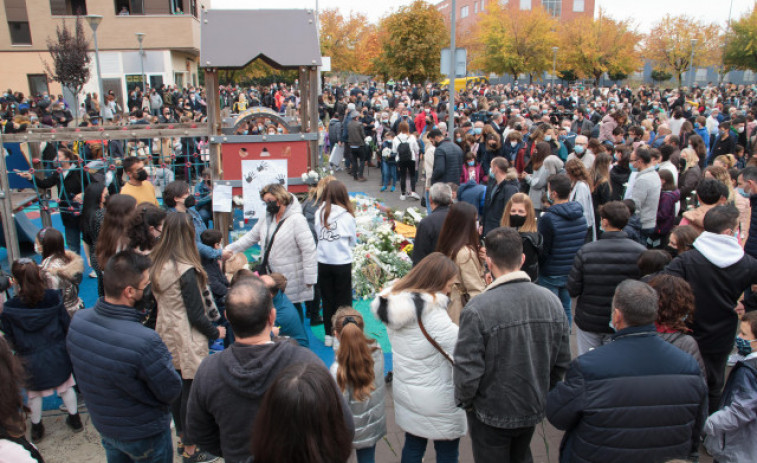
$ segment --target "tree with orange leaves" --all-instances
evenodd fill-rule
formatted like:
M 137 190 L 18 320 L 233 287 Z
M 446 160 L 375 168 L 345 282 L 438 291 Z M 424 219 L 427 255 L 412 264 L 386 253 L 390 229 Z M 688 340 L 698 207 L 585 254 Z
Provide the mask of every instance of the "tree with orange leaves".
M 531 81 L 534 74 L 539 74 L 552 68 L 552 47 L 558 45 L 556 32 L 557 21 L 539 5 L 528 11 L 512 8 L 495 1 L 490 1 L 479 23 L 476 39 L 480 44 L 480 50 L 474 50 L 473 66 L 484 71 L 500 74 L 510 74 L 517 78 L 519 74 L 528 73 Z
M 365 65 L 366 60 L 370 61 L 374 56 L 366 56 L 364 53 L 372 50 L 370 35 L 375 35 L 375 26 L 371 25 L 364 14 L 351 12 L 349 17 L 345 18 L 337 9 L 326 9 L 319 13 L 321 51 L 323 56 L 331 56 L 331 66 L 333 72 L 351 72 L 360 73 L 366 70 Z
M 702 67 L 719 64 L 723 39 L 719 26 L 715 24 L 707 24 L 684 15 L 678 16 L 672 16 L 668 14 L 652 27 L 643 45 L 643 56 L 656 64 L 656 68 L 670 71 L 677 77 L 679 87 L 682 82 L 682 74 L 689 70 L 692 65 L 691 61 L 692 51 L 694 55 L 694 64 Z
M 600 7 L 598 18 L 581 16 L 563 25 L 559 31 L 559 51 L 558 58 L 561 69 L 570 69 L 580 78 L 593 78 L 598 86 L 601 76 L 605 73 L 616 75 L 627 75 L 639 69 L 642 64 L 640 52 L 636 49 L 643 36 L 634 30 L 629 20 L 619 21 L 606 16 Z

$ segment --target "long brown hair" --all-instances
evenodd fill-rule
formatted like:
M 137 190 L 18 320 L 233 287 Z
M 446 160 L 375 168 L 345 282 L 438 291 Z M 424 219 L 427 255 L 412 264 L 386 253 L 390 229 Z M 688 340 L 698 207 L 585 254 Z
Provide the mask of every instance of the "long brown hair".
M 541 141 L 536 144 L 535 151 L 531 158 L 530 162 L 531 162 L 534 172 L 540 168 L 543 164 L 546 157 L 552 154 L 550 145 L 547 142 Z
M 26 431 L 26 414 L 30 411 L 24 404 L 21 390 L 24 386 L 25 371 L 18 357 L 13 354 L 9 345 L 4 337 L 0 337 L 0 378 L 4 378 L 0 383 L 0 425 L 5 432 L 12 437 L 22 437 Z
M 610 166 L 612 162 L 612 156 L 606 153 L 600 153 L 596 156 L 589 173 L 589 177 L 592 181 L 592 192 L 594 192 L 598 186 L 604 183 L 609 183 L 610 173 Z
M 13 262 L 11 269 L 12 276 L 20 288 L 17 294 L 23 303 L 29 307 L 35 307 L 44 299 L 44 295 L 47 288 L 45 281 L 41 274 L 40 269 L 35 262 L 27 258 L 23 258 Z
M 207 284 L 207 275 L 203 268 L 195 239 L 195 232 L 194 227 L 188 214 L 179 212 L 168 213 L 164 223 L 161 238 L 151 254 L 154 263 L 150 269 L 150 277 L 154 290 L 160 291 L 158 280 L 160 272 L 173 270 L 165 268 L 169 262 L 178 262 L 190 265 L 194 268 L 200 288 Z
M 478 254 L 479 244 L 479 236 L 476 221 L 477 211 L 474 206 L 466 202 L 459 202 L 452 205 L 449 210 L 445 219 L 438 239 L 436 251 L 440 252 L 450 258 L 454 260 L 461 249 L 466 246 L 469 247 L 474 254 Z
M 340 390 L 345 391 L 348 386 L 353 388 L 352 395 L 358 401 L 366 400 L 375 388 L 375 379 L 374 364 L 372 353 L 378 349 L 374 340 L 366 337 L 364 333 L 364 321 L 362 315 L 356 310 L 351 307 L 344 307 L 337 310 L 332 319 L 333 330 L 340 335 L 340 343 L 336 355 L 338 367 L 336 378 Z
M 693 292 L 689 283 L 682 278 L 671 275 L 662 274 L 656 276 L 649 281 L 649 285 L 656 290 L 659 296 L 659 307 L 656 322 L 660 326 L 680 332 L 687 333 L 691 331 L 687 324 L 692 322 L 695 308 L 695 302 Z
M 105 213 L 103 223 L 98 237 L 95 251 L 99 268 L 104 269 L 109 259 L 119 251 L 119 248 L 128 244 L 128 240 L 127 231 L 137 204 L 135 198 L 131 196 L 123 194 L 117 194 L 109 197 L 105 208 Z
M 524 204 L 526 209 L 526 219 L 524 225 L 519 228 L 518 232 L 537 232 L 536 214 L 533 204 L 529 196 L 524 193 L 515 193 L 508 202 L 505 208 L 501 219 L 500 226 L 505 227 L 511 227 L 510 222 L 510 215 L 513 204 Z
M 328 227 L 328 221 L 331 211 L 332 205 L 337 205 L 342 207 L 349 213 L 354 216 L 354 208 L 349 198 L 349 195 L 345 186 L 341 181 L 335 180 L 328 183 L 325 188 L 323 194 L 323 208 L 321 212 L 321 222 L 324 227 Z
M 404 277 L 397 282 L 392 288 L 391 292 L 395 294 L 405 291 L 423 292 L 433 294 L 443 291 L 446 287 L 448 282 L 456 276 L 458 272 L 457 266 L 451 259 L 440 252 L 433 252 L 427 256 L 420 262 Z
M 568 160 L 565 164 L 565 168 L 566 172 L 570 178 L 573 185 L 580 181 L 585 182 L 590 189 L 593 190 L 593 183 L 585 166 L 582 161 L 576 158 Z

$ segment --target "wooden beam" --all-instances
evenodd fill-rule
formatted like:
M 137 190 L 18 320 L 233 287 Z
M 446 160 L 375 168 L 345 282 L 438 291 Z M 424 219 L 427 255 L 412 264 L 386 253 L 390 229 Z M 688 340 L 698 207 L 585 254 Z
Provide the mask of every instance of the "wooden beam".
M 310 132 L 319 135 L 318 93 L 318 70 L 316 66 L 312 66 L 308 68 L 309 88 L 309 94 L 307 95 L 309 102 L 309 112 Z M 310 154 L 310 168 L 315 169 L 321 167 L 321 159 L 319 147 L 319 138 L 308 142 Z M 305 98 L 301 94 L 301 98 Z
M 57 130 L 43 129 L 28 130 L 22 133 L 8 134 L 3 135 L 5 143 L 50 142 L 63 142 L 97 140 L 135 140 L 153 138 L 165 138 L 204 137 L 209 135 L 209 128 L 207 124 L 183 124 L 180 128 L 178 124 L 172 128 L 163 123 L 162 127 L 143 125 L 116 126 L 102 130 L 77 131 L 72 129 L 61 129 Z
M 217 69 L 209 68 L 205 68 L 205 82 L 207 103 L 208 133 L 210 137 L 221 135 L 222 122 L 220 112 L 220 95 Z M 221 148 L 221 144 L 217 143 L 209 143 L 209 156 L 213 182 L 223 180 L 224 174 L 222 169 Z M 213 212 L 213 218 L 214 228 L 222 233 L 224 245 L 228 244 L 229 230 L 229 226 L 231 223 L 231 213 L 225 213 Z

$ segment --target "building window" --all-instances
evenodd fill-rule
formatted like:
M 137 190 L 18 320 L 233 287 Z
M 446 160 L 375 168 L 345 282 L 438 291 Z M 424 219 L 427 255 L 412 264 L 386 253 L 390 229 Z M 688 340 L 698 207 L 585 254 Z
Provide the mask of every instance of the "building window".
M 460 10 L 460 15 L 461 19 L 464 18 L 468 17 L 468 6 L 462 6 Z
M 184 88 L 184 73 L 182 72 L 175 72 L 174 77 L 174 81 L 176 88 Z
M 163 85 L 163 76 L 161 75 L 150 75 L 149 78 L 149 84 L 151 88 L 158 89 Z
M 478 1 L 477 1 L 475 2 L 474 3 L 474 13 L 478 13 Z
M 532 0 L 520 0 L 520 9 L 523 10 L 529 10 L 532 8 L 531 1 Z
M 144 5 L 144 0 L 114 0 L 115 7 L 115 11 L 117 15 L 141 15 L 145 14 Z
M 28 21 L 23 22 L 9 21 L 8 24 L 10 31 L 11 43 L 14 45 L 30 45 L 32 44 L 30 28 Z
M 41 95 L 46 92 L 49 92 L 47 77 L 43 74 L 28 74 L 27 76 L 29 87 L 30 95 L 34 96 Z
M 83 16 L 87 14 L 86 0 L 50 0 L 51 13 L 53 16 L 60 15 L 79 15 Z
M 542 0 L 542 4 L 546 11 L 550 13 L 554 18 L 560 18 L 561 12 L 562 0 Z
M 585 0 L 573 0 L 573 12 L 583 13 L 585 9 Z

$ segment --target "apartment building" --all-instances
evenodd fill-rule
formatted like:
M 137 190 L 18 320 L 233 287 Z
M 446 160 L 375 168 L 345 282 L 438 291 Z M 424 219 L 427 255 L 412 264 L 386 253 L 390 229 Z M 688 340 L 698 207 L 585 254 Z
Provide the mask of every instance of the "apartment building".
M 202 8 L 210 8 L 210 0 L 0 0 L 0 60 L 3 64 L 0 82 L 3 91 L 8 88 L 31 95 L 47 91 L 53 94 L 64 94 L 68 102 L 74 99 L 56 82 L 49 81 L 45 75 L 45 63 L 51 59 L 46 46 L 48 38 L 54 38 L 56 27 L 64 23 L 72 30 L 77 16 L 102 15 L 102 20 L 97 30 L 97 37 L 104 92 L 114 91 L 121 106 L 128 91 L 142 84 L 142 66 L 145 81 L 155 88 L 162 84 L 184 86 L 198 83 L 198 65 L 200 45 L 200 16 Z M 83 18 L 83 26 L 92 48 L 92 55 L 90 79 L 84 89 L 84 93 L 99 92 L 92 31 L 87 21 Z M 143 33 L 143 53 L 141 57 L 137 33 Z
M 528 10 L 539 5 L 543 6 L 550 14 L 561 21 L 569 21 L 575 17 L 584 16 L 594 17 L 595 0 L 456 0 L 456 25 L 463 31 L 471 31 L 477 22 L 480 14 L 484 13 L 488 2 L 497 1 L 510 7 L 524 10 Z M 437 9 L 441 11 L 447 22 L 449 21 L 451 0 L 444 0 L 436 4 Z

